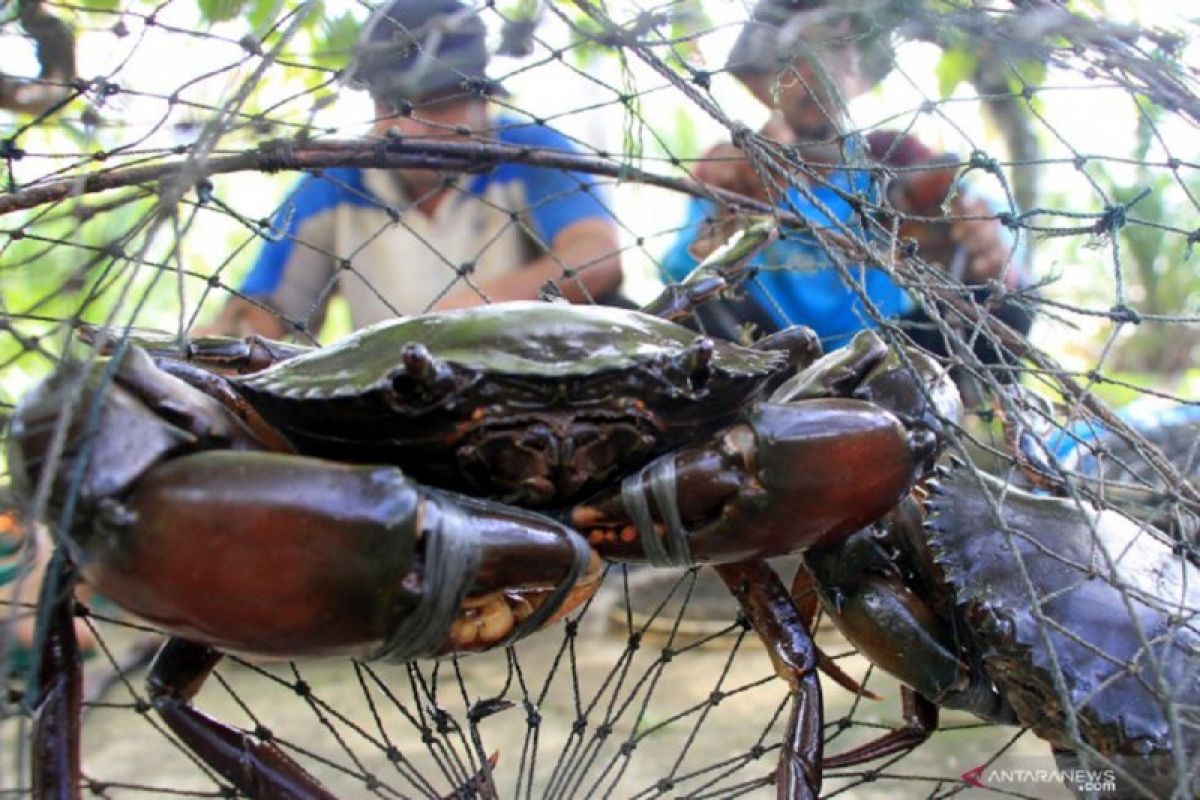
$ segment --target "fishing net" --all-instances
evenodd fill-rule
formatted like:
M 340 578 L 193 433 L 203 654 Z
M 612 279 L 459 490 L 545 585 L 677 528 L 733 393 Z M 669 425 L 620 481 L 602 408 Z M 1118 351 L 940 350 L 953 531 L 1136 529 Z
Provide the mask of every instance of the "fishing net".
M 728 289 L 680 320 L 706 335 L 747 344 L 791 323 L 815 324 L 828 351 L 869 327 L 893 350 L 917 342 L 952 374 L 963 399 L 962 419 L 943 420 L 948 457 L 935 484 L 917 489 L 930 525 L 924 550 L 883 531 L 852 575 L 849 558 L 771 561 L 784 585 L 808 574 L 823 598 L 813 621 L 815 643 L 863 692 L 821 678 L 826 758 L 905 726 L 893 649 L 928 658 L 913 637 L 856 645 L 838 630 L 870 584 L 924 601 L 975 689 L 1001 705 L 972 706 L 965 683 L 942 687 L 938 728 L 919 744 L 863 763 L 825 768 L 821 795 L 931 797 L 985 789 L 1010 796 L 1193 797 L 1200 784 L 1196 529 L 1200 376 L 1195 367 L 1200 300 L 1196 48 L 1183 4 L 874 2 L 466 2 L 484 27 L 489 69 L 431 56 L 426 68 L 456 73 L 451 99 L 487 97 L 489 121 L 469 131 L 438 123 L 448 96 L 393 108 L 427 127 L 416 137 L 389 128 L 355 78 L 373 54 L 354 44 L 379 7 L 363 2 L 11 0 L 0 10 L 0 410 L 7 418 L 47 375 L 141 336 L 180 349 L 194 333 L 265 334 L 309 347 L 334 343 L 368 320 L 501 300 L 516 241 L 553 273 L 525 297 L 637 307 L 655 298 L 737 231 L 771 220 L 777 239 L 729 277 Z M 597 595 L 562 621 L 494 652 L 398 664 L 332 658 L 275 662 L 229 654 L 195 697 L 201 711 L 276 745 L 337 797 L 771 797 L 793 698 L 745 615 L 712 570 L 609 564 Z M 85 654 L 80 786 L 85 797 L 244 796 L 158 720 L 144 678 L 162 633 L 81 585 L 74 624 Z M 5 693 L 0 711 L 0 797 L 31 797 L 32 705 L 44 678 L 31 670 L 55 595 L 40 578 L 67 558 L 55 545 L 73 499 L 49 501 L 50 480 L 5 492 L 0 543 Z M 426 170 L 445 193 L 437 232 L 369 182 L 393 169 Z M 616 251 L 574 259 L 554 236 L 556 213 L 582 205 L 595 210 Z M 535 196 L 486 194 L 524 169 L 556 174 L 553 191 Z M 489 232 L 453 227 L 462 206 L 482 203 Z M 603 277 L 617 259 L 621 289 Z

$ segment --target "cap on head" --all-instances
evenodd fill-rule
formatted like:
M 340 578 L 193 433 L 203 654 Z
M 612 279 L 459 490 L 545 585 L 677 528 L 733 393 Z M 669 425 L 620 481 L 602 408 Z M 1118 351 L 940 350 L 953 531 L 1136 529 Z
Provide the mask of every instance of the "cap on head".
M 776 75 L 787 69 L 794 59 L 808 51 L 804 36 L 814 27 L 824 25 L 832 29 L 838 22 L 847 22 L 849 29 L 846 44 L 857 47 L 862 54 L 863 69 L 872 86 L 886 77 L 892 66 L 892 52 L 888 40 L 891 30 L 890 18 L 896 15 L 890 0 L 854 0 L 850 2 L 830 2 L 826 0 L 759 0 L 736 40 L 727 58 L 726 67 L 731 74 L 743 80 L 752 75 Z M 818 42 L 829 46 L 836 41 Z
M 485 75 L 488 59 L 485 28 L 476 11 L 459 0 L 392 0 L 378 8 L 367 21 L 359 38 L 354 59 L 347 72 L 347 79 L 351 86 L 367 89 L 377 100 L 394 102 L 402 100 L 413 101 L 434 96 L 458 94 L 487 94 L 499 92 L 499 85 Z

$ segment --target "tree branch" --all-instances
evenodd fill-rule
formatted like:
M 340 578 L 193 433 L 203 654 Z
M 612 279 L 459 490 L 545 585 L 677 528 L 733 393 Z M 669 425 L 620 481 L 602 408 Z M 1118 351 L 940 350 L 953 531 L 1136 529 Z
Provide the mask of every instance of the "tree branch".
M 199 176 L 201 180 L 213 175 L 240 172 L 313 171 L 337 167 L 380 168 L 421 168 L 455 172 L 482 172 L 504 163 L 518 163 L 608 177 L 655 186 L 711 200 L 749 212 L 769 214 L 778 213 L 769 204 L 692 180 L 651 173 L 611 159 L 557 151 L 488 143 L 411 141 L 398 139 L 310 141 L 277 140 L 263 144 L 255 150 L 207 159 Z M 0 215 L 88 194 L 129 186 L 153 184 L 178 178 L 185 162 L 179 161 L 154 165 L 120 168 L 35 185 L 0 196 Z

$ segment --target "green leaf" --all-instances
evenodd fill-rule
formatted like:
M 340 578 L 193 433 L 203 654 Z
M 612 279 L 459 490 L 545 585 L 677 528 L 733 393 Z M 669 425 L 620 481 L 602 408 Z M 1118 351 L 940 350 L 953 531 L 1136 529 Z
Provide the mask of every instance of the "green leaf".
M 210 23 L 229 21 L 237 17 L 245 4 L 245 0 L 197 0 L 199 9 L 203 20 Z
M 251 0 L 251 5 L 247 15 L 247 19 L 253 31 L 259 36 L 264 35 L 270 26 L 275 22 L 281 10 L 282 0 Z
M 668 145 L 676 157 L 685 158 L 692 158 L 699 154 L 698 137 L 695 122 L 695 115 L 685 108 L 680 107 L 675 110 L 674 121 L 674 128 L 669 133 Z
M 700 0 L 679 0 L 672 8 L 670 12 L 670 35 L 672 39 L 681 40 L 700 37 L 713 29 L 713 23 Z M 695 47 L 695 43 L 689 43 L 689 47 Z
M 1047 67 L 1045 63 L 1027 59 L 1023 59 L 1016 64 L 1014 70 L 1010 71 L 1007 77 L 1008 88 L 1015 95 L 1020 95 L 1029 87 L 1035 90 L 1041 87 L 1047 77 Z M 1039 96 L 1035 93 L 1030 99 L 1035 99 Z
M 316 30 L 320 22 L 325 19 L 325 5 L 323 0 L 310 0 L 311 7 L 300 22 L 300 30 Z
M 1018 67 L 1018 71 L 1025 84 L 1035 87 L 1039 87 L 1045 82 L 1047 75 L 1047 66 L 1046 62 L 1026 59 L 1019 62 Z
M 340 68 L 348 62 L 357 40 L 360 28 L 360 23 L 351 12 L 347 11 L 336 17 L 326 20 L 316 49 L 313 54 L 315 62 L 322 66 Z
M 944 51 L 935 69 L 935 73 L 938 79 L 938 86 L 941 97 L 946 98 L 950 97 L 959 84 L 970 79 L 976 70 L 977 60 L 974 54 L 963 48 L 956 48 Z
M 81 8 L 81 10 L 90 11 L 113 11 L 117 10 L 120 4 L 120 0 L 86 0 L 86 2 Z

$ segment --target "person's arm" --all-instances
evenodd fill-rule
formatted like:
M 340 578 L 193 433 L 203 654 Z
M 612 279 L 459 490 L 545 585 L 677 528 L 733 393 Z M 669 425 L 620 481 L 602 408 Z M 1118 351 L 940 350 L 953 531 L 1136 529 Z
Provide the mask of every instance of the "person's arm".
M 331 170 L 322 177 L 308 176 L 301 181 L 281 206 L 272 223 L 272 235 L 263 244 L 250 271 L 239 286 L 240 295 L 230 297 L 214 319 L 193 329 L 192 335 L 246 336 L 256 334 L 269 338 L 281 339 L 296 332 L 290 321 L 303 322 L 313 328 L 319 323 L 330 282 L 334 277 L 333 256 L 335 233 L 332 211 L 349 195 L 356 196 L 346 182 L 356 180 L 358 173 L 352 170 Z
M 190 336 L 225 336 L 244 337 L 254 334 L 272 339 L 282 339 L 288 335 L 289 331 L 279 313 L 257 303 L 246 297 L 232 296 L 226 302 L 216 317 L 210 321 L 196 326 L 190 332 Z
M 476 283 L 474 288 L 464 283 L 457 286 L 433 306 L 436 311 L 476 306 L 488 301 L 494 302 L 537 299 L 543 286 L 553 282 L 570 302 L 590 302 L 614 292 L 622 281 L 617 236 L 614 224 L 598 217 L 589 217 L 570 224 L 556 234 L 547 253 L 531 261 L 521 269 L 501 277 Z M 569 278 L 563 274 L 568 270 L 572 273 Z
M 456 286 L 433 307 L 438 310 L 474 306 L 486 301 L 537 299 L 543 286 L 552 282 L 571 302 L 593 302 L 613 293 L 622 282 L 618 235 L 606 188 L 591 176 L 564 170 L 513 164 L 507 166 L 507 178 L 519 186 L 524 208 L 518 209 L 533 238 L 545 251 L 504 277 Z M 577 152 L 577 148 L 561 134 L 545 126 L 515 125 L 507 128 L 502 125 L 497 136 L 502 143 L 565 152 Z

